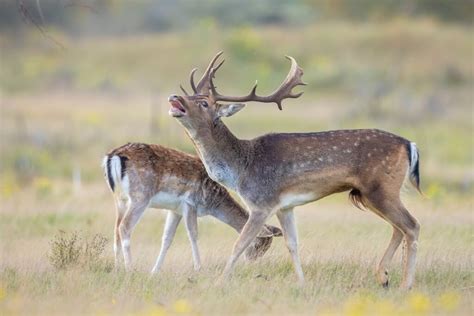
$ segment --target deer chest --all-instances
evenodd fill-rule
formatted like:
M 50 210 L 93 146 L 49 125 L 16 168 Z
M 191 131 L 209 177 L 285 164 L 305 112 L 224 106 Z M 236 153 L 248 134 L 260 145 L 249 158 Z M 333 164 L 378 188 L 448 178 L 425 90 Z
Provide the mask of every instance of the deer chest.
M 231 189 L 235 189 L 237 182 L 237 178 L 235 173 L 229 166 L 224 163 L 220 162 L 213 162 L 209 163 L 205 163 L 205 167 L 208 174 L 211 179 L 226 187 Z

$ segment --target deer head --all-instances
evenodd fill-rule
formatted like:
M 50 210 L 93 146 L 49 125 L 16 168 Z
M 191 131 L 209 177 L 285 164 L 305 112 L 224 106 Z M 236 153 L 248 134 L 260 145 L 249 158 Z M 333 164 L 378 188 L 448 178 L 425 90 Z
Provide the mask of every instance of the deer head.
M 255 84 L 250 93 L 244 96 L 228 96 L 218 93 L 214 84 L 213 80 L 217 71 L 225 61 L 223 60 L 216 65 L 217 61 L 222 54 L 220 51 L 212 60 L 196 86 L 194 79 L 194 75 L 197 69 L 192 70 L 190 76 L 190 83 L 193 93 L 190 94 L 181 86 L 184 96 L 172 95 L 168 98 L 171 105 L 169 114 L 177 119 L 190 131 L 197 131 L 203 128 L 211 126 L 222 117 L 232 116 L 239 111 L 245 106 L 244 102 L 248 102 L 252 101 L 264 103 L 276 103 L 279 109 L 282 110 L 282 101 L 287 98 L 297 98 L 303 94 L 303 92 L 293 94 L 292 89 L 299 85 L 305 85 L 301 78 L 303 74 L 303 70 L 299 67 L 294 58 L 287 56 L 285 57 L 291 61 L 291 67 L 287 76 L 280 86 L 272 94 L 265 96 L 256 95 L 257 83 Z

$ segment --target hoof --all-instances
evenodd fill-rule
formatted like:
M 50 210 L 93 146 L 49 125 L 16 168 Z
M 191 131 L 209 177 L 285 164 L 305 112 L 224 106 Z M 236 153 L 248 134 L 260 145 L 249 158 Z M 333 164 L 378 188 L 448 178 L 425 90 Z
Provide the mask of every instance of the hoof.
M 389 285 L 389 279 L 388 272 L 385 270 L 382 274 L 378 273 L 378 277 L 377 278 L 379 283 L 384 289 L 388 289 Z

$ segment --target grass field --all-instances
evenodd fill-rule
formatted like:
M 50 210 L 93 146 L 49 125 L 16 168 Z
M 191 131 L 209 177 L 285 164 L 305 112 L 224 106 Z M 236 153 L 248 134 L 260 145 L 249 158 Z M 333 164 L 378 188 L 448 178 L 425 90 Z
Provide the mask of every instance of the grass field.
M 371 24 L 330 23 L 305 27 L 297 32 L 275 28 L 253 30 L 244 28 L 228 32 L 212 28 L 213 45 L 206 45 L 199 40 L 200 30 L 182 34 L 163 34 L 121 38 L 92 38 L 77 40 L 53 33 L 69 47 L 61 53 L 33 35 L 23 43 L 1 34 L 2 64 L 0 83 L 2 88 L 0 132 L 0 315 L 67 314 L 115 314 L 138 315 L 190 314 L 419 315 L 469 315 L 474 313 L 473 244 L 474 229 L 473 104 L 472 31 L 466 27 L 439 24 L 429 20 L 412 21 L 396 20 L 389 23 Z M 168 116 L 166 97 L 186 81 L 189 70 L 195 66 L 203 67 L 209 57 L 223 47 L 229 57 L 218 80 L 227 92 L 245 92 L 258 77 L 264 91 L 269 91 L 283 76 L 288 65 L 281 55 L 293 54 L 303 67 L 308 85 L 302 98 L 285 104 L 282 113 L 273 106 L 249 105 L 243 112 L 225 121 L 239 137 L 248 138 L 275 131 L 315 131 L 333 129 L 371 127 L 385 129 L 415 141 L 420 149 L 423 197 L 410 190 L 403 194 L 407 207 L 421 224 L 415 289 L 407 293 L 399 291 L 401 258 L 398 253 L 391 266 L 391 289 L 378 288 L 373 271 L 391 237 L 391 227 L 371 213 L 358 210 L 349 204 L 345 193 L 296 209 L 302 258 L 307 281 L 305 288 L 298 288 L 287 250 L 281 238 L 276 239 L 266 256 L 254 263 L 239 262 L 234 278 L 222 288 L 214 285 L 237 237 L 234 231 L 209 218 L 200 219 L 199 226 L 203 269 L 198 274 L 192 270 L 191 252 L 184 229 L 180 228 L 159 275 L 151 279 L 148 274 L 158 254 L 164 218 L 162 210 L 148 210 L 132 237 L 133 273 L 111 270 L 113 256 L 111 240 L 115 213 L 112 199 L 102 177 L 101 158 L 109 149 L 129 141 L 154 142 L 192 152 L 193 148 L 180 125 Z M 108 238 L 101 255 L 79 255 L 78 264 L 59 270 L 51 264 L 51 247 L 62 231 L 67 239 L 76 232 L 81 246 L 96 235 Z M 174 56 L 176 61 L 170 62 L 166 56 Z
M 307 286 L 299 289 L 283 239 L 275 239 L 272 248 L 263 258 L 254 263 L 241 262 L 232 281 L 224 287 L 216 287 L 214 283 L 224 264 L 236 235 L 233 231 L 214 220 L 203 219 L 199 222 L 203 268 L 199 273 L 193 272 L 190 248 L 183 228 L 181 226 L 160 274 L 151 280 L 148 274 L 158 253 L 164 217 L 162 211 L 149 210 L 139 224 L 132 240 L 132 249 L 135 265 L 134 273 L 111 272 L 112 252 L 111 242 L 107 243 L 103 258 L 91 266 L 75 266 L 62 270 L 55 270 L 50 264 L 47 256 L 52 238 L 61 229 L 69 234 L 75 231 L 84 239 L 99 234 L 110 237 L 113 223 L 113 205 L 104 187 L 93 186 L 79 196 L 55 201 L 37 201 L 33 203 L 21 199 L 7 204 L 9 211 L 1 214 L 0 228 L 2 257 L 0 278 L 2 314 L 106 314 L 111 313 L 141 315 L 186 314 L 243 314 L 310 314 L 381 315 L 398 315 L 402 312 L 407 315 L 446 314 L 466 315 L 472 312 L 473 277 L 472 270 L 472 201 L 436 204 L 409 193 L 406 203 L 422 224 L 419 248 L 418 270 L 415 290 L 409 293 L 397 290 L 400 280 L 400 256 L 396 256 L 390 270 L 392 286 L 388 291 L 377 286 L 373 271 L 391 235 L 390 227 L 371 213 L 358 210 L 343 201 L 345 197 L 330 198 L 301 208 L 297 213 L 300 232 L 302 262 L 307 278 Z

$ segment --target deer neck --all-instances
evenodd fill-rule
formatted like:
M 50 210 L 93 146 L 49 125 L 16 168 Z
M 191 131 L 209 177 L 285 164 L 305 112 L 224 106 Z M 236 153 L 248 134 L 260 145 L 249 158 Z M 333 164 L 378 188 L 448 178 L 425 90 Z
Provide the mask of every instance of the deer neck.
M 248 215 L 247 211 L 243 208 L 227 193 L 227 197 L 223 199 L 221 203 L 217 206 L 210 209 L 211 215 L 219 220 L 235 229 L 239 233 L 240 233 L 248 219 Z
M 224 124 L 219 118 L 207 129 L 193 135 L 189 134 L 205 167 L 208 174 L 213 180 L 231 189 L 236 190 L 239 180 L 239 176 L 247 161 L 249 156 L 249 146 L 248 141 L 238 139 Z

